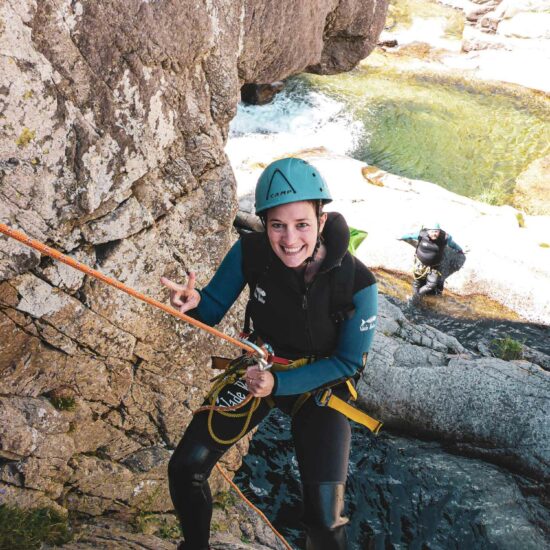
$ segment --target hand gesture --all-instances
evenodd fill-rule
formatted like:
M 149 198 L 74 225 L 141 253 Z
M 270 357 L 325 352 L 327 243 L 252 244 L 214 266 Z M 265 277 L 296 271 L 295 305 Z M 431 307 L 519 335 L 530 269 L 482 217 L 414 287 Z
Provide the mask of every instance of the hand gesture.
M 195 284 L 195 272 L 188 272 L 188 280 L 186 285 L 178 284 L 165 277 L 161 277 L 160 281 L 165 286 L 170 289 L 170 304 L 182 313 L 183 313 L 198 306 L 201 297 L 198 291 L 194 288 Z
M 270 371 L 260 369 L 259 365 L 253 365 L 255 366 L 248 367 L 245 375 L 245 379 L 249 392 L 255 397 L 265 397 L 271 394 L 274 384 L 274 378 Z

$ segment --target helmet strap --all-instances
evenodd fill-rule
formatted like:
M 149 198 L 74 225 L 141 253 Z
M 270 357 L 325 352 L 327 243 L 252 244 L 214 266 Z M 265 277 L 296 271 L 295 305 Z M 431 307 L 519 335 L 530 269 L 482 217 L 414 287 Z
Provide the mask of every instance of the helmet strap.
M 318 232 L 317 240 L 312 254 L 310 257 L 305 260 L 305 263 L 308 264 L 313 263 L 315 260 L 316 255 L 319 249 L 322 242 L 322 237 L 320 233 Z
M 316 201 L 315 210 L 316 210 L 317 228 L 317 238 L 315 246 L 313 252 L 311 256 L 304 261 L 307 264 L 314 262 L 317 253 L 322 242 L 322 235 L 320 229 L 320 220 L 322 209 L 322 201 Z

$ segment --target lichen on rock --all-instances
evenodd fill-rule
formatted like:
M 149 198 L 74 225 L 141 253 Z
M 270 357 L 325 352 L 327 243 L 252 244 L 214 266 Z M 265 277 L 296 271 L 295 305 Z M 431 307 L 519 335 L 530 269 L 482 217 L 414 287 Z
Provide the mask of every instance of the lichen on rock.
M 224 150 L 229 123 L 235 114 L 242 84 L 274 82 L 305 70 L 335 72 L 349 69 L 373 48 L 383 23 L 387 0 L 349 1 L 317 0 L 258 4 L 249 0 L 208 2 L 203 10 L 190 0 L 81 2 L 26 0 L 0 3 L 0 76 L 0 220 L 163 302 L 169 297 L 159 281 L 162 274 L 183 281 L 187 269 L 196 271 L 199 286 L 206 284 L 236 236 L 231 227 L 236 211 L 236 182 Z M 138 509 L 162 512 L 170 507 L 165 477 L 168 458 L 209 384 L 208 356 L 216 350 L 231 351 L 178 321 L 84 275 L 73 272 L 2 236 L 0 240 L 0 342 L 0 365 L 3 417 L 9 419 L 3 431 L 1 481 L 8 488 L 6 499 L 25 506 L 31 501 L 66 506 L 94 515 Z M 223 330 L 238 331 L 243 304 L 242 298 L 220 326 Z M 236 470 L 247 445 L 245 440 L 224 458 L 229 471 Z M 55 395 L 71 400 L 71 407 L 55 409 Z M 215 491 L 226 483 L 215 477 Z

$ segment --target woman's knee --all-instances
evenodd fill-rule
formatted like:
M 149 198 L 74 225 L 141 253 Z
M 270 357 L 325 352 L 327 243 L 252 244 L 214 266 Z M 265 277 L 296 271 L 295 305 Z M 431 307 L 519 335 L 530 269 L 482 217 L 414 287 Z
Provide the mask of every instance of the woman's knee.
M 191 440 L 183 440 L 173 454 L 168 465 L 168 475 L 171 480 L 187 481 L 193 483 L 202 483 L 208 478 L 212 469 L 223 453 L 219 451 L 213 450 L 199 442 Z

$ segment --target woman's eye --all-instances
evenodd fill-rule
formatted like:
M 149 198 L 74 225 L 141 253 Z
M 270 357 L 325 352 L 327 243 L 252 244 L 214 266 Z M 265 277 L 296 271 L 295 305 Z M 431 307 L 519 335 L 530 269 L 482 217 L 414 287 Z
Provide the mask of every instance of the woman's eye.
M 305 222 L 304 222 L 297 224 L 297 227 L 301 229 L 308 228 L 309 226 L 309 224 Z
M 281 223 L 273 222 L 271 225 L 272 228 L 275 229 L 280 229 L 282 228 L 282 224 Z

